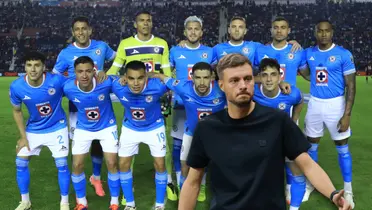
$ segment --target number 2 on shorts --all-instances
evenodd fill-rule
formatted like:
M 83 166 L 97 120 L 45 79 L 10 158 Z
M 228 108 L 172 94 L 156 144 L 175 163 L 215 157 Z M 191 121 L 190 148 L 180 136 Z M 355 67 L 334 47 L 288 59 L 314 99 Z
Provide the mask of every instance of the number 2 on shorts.
M 59 144 L 63 144 L 64 143 L 62 135 L 58 135 L 57 137 L 57 141 L 58 139 Z

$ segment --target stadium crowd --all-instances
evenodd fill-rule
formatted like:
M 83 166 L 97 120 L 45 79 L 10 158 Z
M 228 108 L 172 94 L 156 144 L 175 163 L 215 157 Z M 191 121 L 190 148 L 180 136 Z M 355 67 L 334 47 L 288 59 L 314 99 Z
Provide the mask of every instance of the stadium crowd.
M 153 30 L 155 34 L 165 39 L 170 46 L 177 44 L 183 37 L 183 20 L 190 15 L 196 15 L 202 18 L 204 22 L 204 33 L 202 42 L 207 45 L 213 46 L 219 42 L 220 32 L 218 27 L 226 27 L 220 24 L 220 9 L 225 8 L 228 12 L 221 17 L 227 20 L 236 15 L 244 16 L 247 20 L 248 32 L 245 39 L 266 43 L 271 39 L 269 31 L 270 22 L 275 15 L 285 16 L 291 22 L 291 30 L 290 39 L 297 40 L 304 48 L 314 44 L 314 23 L 322 17 L 329 17 L 336 27 L 334 41 L 350 50 L 354 55 L 358 69 L 362 69 L 371 60 L 372 54 L 365 46 L 371 45 L 372 26 L 368 24 L 371 17 L 370 9 L 372 8 L 372 3 L 368 2 L 362 3 L 329 3 L 303 4 L 282 4 L 270 3 L 266 5 L 251 3 L 240 5 L 233 4 L 184 6 L 172 1 L 162 5 L 153 5 L 148 8 L 154 18 Z M 93 38 L 107 42 L 112 48 L 116 50 L 120 40 L 134 34 L 133 21 L 134 14 L 143 7 L 139 4 L 130 4 L 123 2 L 121 7 L 82 6 L 78 7 L 42 6 L 34 3 L 26 3 L 0 6 L 0 12 L 2 19 L 0 26 L 0 73 L 8 71 L 14 54 L 16 58 L 20 58 L 26 50 L 36 49 L 48 55 L 47 66 L 51 70 L 58 54 L 71 38 L 70 24 L 73 17 L 80 15 L 84 15 L 90 18 L 94 29 Z M 22 63 L 19 59 L 15 59 L 15 71 L 22 71 Z M 227 39 L 227 34 L 221 36 Z

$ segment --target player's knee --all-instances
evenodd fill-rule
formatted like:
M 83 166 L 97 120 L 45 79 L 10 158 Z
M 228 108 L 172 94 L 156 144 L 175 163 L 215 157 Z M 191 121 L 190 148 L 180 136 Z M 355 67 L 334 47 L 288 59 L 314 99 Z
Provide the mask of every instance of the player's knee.
M 342 146 L 348 144 L 348 138 L 346 139 L 335 141 L 334 141 L 336 146 Z
M 73 160 L 72 169 L 73 167 L 74 172 L 83 172 L 84 168 L 84 161 L 82 160 Z
M 106 160 L 106 163 L 108 171 L 113 173 L 117 171 L 117 162 L 116 158 L 110 158 Z
M 166 170 L 165 167 L 165 163 L 164 158 L 155 158 L 154 161 L 154 166 L 156 171 L 159 172 L 164 172 Z
M 187 165 L 186 161 L 181 161 L 181 171 L 184 176 L 186 176 L 187 175 L 189 170 L 189 166 Z
M 120 171 L 124 172 L 129 171 L 129 170 L 131 166 L 131 159 L 127 158 L 120 158 L 119 161 L 119 165 Z
M 315 144 L 319 144 L 321 138 L 317 138 L 307 137 L 307 139 L 310 143 Z

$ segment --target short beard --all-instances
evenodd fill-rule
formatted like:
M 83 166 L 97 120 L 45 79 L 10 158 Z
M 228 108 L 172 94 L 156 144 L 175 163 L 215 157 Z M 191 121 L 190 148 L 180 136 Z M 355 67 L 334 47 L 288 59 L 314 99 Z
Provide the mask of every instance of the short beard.
M 230 101 L 231 103 L 240 108 L 249 108 L 251 104 L 252 99 L 248 99 L 250 100 L 240 102 L 232 101 Z

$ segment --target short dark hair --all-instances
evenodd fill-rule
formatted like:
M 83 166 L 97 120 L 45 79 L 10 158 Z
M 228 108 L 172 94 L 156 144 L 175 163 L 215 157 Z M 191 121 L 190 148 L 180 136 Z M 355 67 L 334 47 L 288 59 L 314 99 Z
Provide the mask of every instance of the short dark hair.
M 230 20 L 230 23 L 235 20 L 240 20 L 244 22 L 245 23 L 246 23 L 246 19 L 243 17 L 239 16 L 235 16 L 231 18 L 233 19 Z
M 217 70 L 217 74 L 219 78 L 223 78 L 223 73 L 225 69 L 230 68 L 242 66 L 245 64 L 247 64 L 251 66 L 252 68 L 252 64 L 250 60 L 245 56 L 241 54 L 237 53 L 231 53 L 233 54 L 228 54 L 223 57 L 218 63 L 216 68 Z
M 272 23 L 279 21 L 285 21 L 288 25 L 289 27 L 289 22 L 285 17 L 281 16 L 276 16 L 272 21 Z
M 94 62 L 90 57 L 86 56 L 80 56 L 82 57 L 78 57 L 75 61 L 74 63 L 74 67 L 75 69 L 78 64 L 83 64 L 88 63 L 92 65 L 94 68 Z
M 139 11 L 137 14 L 136 12 L 135 19 L 136 20 L 138 16 L 144 14 L 152 16 L 150 12 L 145 10 L 143 11 Z
M 35 51 L 32 51 L 28 52 L 24 55 L 23 60 L 25 64 L 28 61 L 34 60 L 35 61 L 40 60 L 44 65 L 46 59 L 45 55 L 39 52 Z
M 208 70 L 212 75 L 213 71 L 212 66 L 209 64 L 205 62 L 200 62 L 196 63 L 194 66 L 193 64 L 192 71 L 192 75 L 195 71 L 200 70 Z
M 322 19 L 318 20 L 315 26 L 315 30 L 317 26 L 321 23 L 325 22 L 330 24 L 332 31 L 334 28 L 334 27 L 332 23 L 329 19 L 323 18 L 325 19 Z
M 80 17 L 75 17 L 72 22 L 71 28 L 73 28 L 75 23 L 78 22 L 84 22 L 89 26 L 90 26 L 89 19 L 87 17 L 83 16 L 78 16 Z
M 277 69 L 280 74 L 280 66 L 277 60 L 272 58 L 265 58 L 263 59 L 262 59 L 259 65 L 259 72 L 262 72 L 266 70 L 268 68 L 266 67 L 271 67 Z
M 144 62 L 135 60 L 133 61 L 128 62 L 125 66 L 125 73 L 127 73 L 128 69 L 134 70 L 137 71 L 142 70 L 146 72 L 146 64 L 145 66 Z

